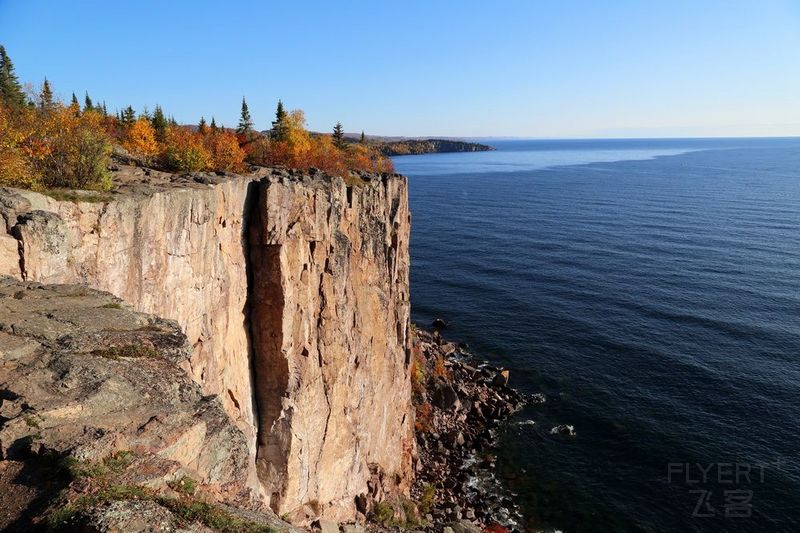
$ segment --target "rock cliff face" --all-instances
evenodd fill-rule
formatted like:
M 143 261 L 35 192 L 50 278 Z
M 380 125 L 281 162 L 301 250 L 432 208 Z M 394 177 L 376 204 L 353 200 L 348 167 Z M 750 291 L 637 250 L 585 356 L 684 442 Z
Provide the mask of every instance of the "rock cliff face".
M 214 394 L 245 436 L 249 451 L 248 485 L 279 514 L 288 513 L 298 523 L 319 515 L 342 520 L 355 517 L 355 496 L 387 490 L 408 491 L 414 448 L 408 353 L 408 255 L 409 219 L 405 178 L 398 176 L 352 178 L 352 183 L 322 175 L 301 176 L 284 171 L 265 171 L 247 176 L 145 177 L 121 187 L 110 201 L 61 201 L 29 191 L 0 191 L 0 212 L 6 224 L 0 234 L 0 274 L 49 283 L 78 283 L 113 293 L 139 310 L 176 320 L 187 335 L 192 354 L 180 364 L 207 394 Z

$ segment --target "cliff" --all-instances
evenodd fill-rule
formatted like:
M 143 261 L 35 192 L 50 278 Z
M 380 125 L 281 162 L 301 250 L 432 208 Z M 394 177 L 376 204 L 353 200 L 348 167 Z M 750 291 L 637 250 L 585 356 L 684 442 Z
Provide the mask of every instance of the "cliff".
M 343 520 L 356 517 L 356 500 L 367 502 L 390 492 L 408 493 L 415 453 L 408 356 L 408 260 L 409 218 L 405 177 L 391 175 L 342 178 L 265 169 L 247 176 L 188 175 L 178 176 L 125 168 L 111 198 L 82 196 L 63 201 L 33 192 L 6 189 L 0 192 L 0 212 L 6 224 L 0 234 L 0 272 L 26 281 L 82 284 L 112 293 L 140 311 L 175 320 L 187 336 L 191 353 L 177 364 L 200 386 L 204 394 L 214 396 L 242 434 L 248 450 L 244 483 L 258 499 L 299 524 L 320 516 Z

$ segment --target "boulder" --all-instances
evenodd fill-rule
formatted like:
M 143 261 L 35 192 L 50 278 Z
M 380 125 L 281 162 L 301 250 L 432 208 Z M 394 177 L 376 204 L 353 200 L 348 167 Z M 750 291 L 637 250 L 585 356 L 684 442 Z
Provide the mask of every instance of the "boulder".
M 431 400 L 434 406 L 444 410 L 454 409 L 457 410 L 461 407 L 459 397 L 453 386 L 445 382 L 439 382 L 431 395 Z
M 500 370 L 494 377 L 492 381 L 493 385 L 500 387 L 505 387 L 508 385 L 510 374 L 510 370 Z
M 469 520 L 460 520 L 452 523 L 448 525 L 454 533 L 481 533 L 481 529 L 479 527 Z

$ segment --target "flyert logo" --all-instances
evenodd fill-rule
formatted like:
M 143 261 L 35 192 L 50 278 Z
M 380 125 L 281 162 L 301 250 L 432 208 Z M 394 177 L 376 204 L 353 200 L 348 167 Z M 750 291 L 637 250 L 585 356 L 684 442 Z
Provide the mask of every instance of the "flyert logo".
M 691 513 L 693 518 L 723 517 L 728 518 L 747 518 L 752 517 L 754 493 L 753 486 L 763 484 L 766 478 L 767 464 L 761 463 L 731 462 L 697 463 L 673 462 L 667 464 L 667 483 L 687 486 L 689 493 L 693 495 L 695 503 Z M 780 470 L 781 461 L 776 461 L 774 466 Z M 706 488 L 711 485 L 715 488 Z

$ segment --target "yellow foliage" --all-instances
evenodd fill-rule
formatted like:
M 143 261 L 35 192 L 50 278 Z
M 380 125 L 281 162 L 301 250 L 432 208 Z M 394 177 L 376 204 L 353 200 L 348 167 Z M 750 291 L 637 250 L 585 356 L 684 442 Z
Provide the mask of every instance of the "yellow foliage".
M 124 139 L 122 144 L 124 148 L 133 154 L 142 158 L 149 159 L 158 154 L 159 148 L 156 138 L 156 133 L 150 121 L 144 117 L 140 117 L 129 127 L 125 133 Z
M 293 110 L 288 115 L 286 119 L 287 134 L 286 143 L 293 154 L 299 161 L 303 161 L 311 149 L 311 141 L 309 133 L 305 128 L 305 118 L 302 110 Z
M 41 134 L 42 154 L 35 163 L 42 175 L 42 184 L 46 187 L 58 187 L 84 189 L 108 189 L 111 185 L 111 175 L 107 168 L 112 148 L 111 139 L 105 129 L 103 116 L 96 112 L 89 110 L 77 116 L 72 110 L 59 105 L 46 113 L 43 120 L 37 122 Z
M 27 188 L 33 187 L 36 182 L 26 146 L 29 142 L 29 132 L 24 131 L 15 124 L 12 116 L 4 106 L 0 106 L 0 185 Z

